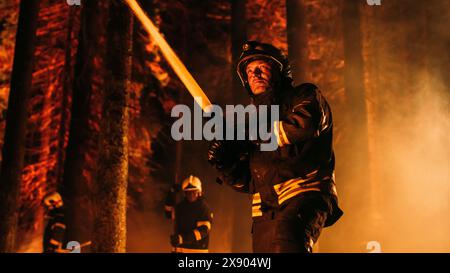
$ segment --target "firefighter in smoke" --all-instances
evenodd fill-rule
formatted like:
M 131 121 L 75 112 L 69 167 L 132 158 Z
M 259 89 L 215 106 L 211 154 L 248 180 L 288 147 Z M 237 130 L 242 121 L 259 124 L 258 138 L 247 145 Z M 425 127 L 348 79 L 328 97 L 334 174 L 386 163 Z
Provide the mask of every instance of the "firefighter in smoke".
M 209 235 L 211 228 L 212 214 L 202 194 L 202 185 L 199 178 L 192 175 L 183 181 L 181 185 L 175 184 L 171 189 L 166 199 L 165 206 L 165 211 L 166 217 L 173 219 L 174 229 L 174 234 L 170 235 L 170 240 L 172 247 L 172 252 L 185 253 L 204 253 L 208 252 L 209 239 Z M 183 200 L 177 204 L 176 197 L 181 191 L 184 196 Z
M 238 74 L 254 105 L 279 105 L 280 109 L 279 119 L 273 125 L 273 133 L 279 145 L 275 151 L 261 151 L 259 148 L 263 140 L 249 141 L 213 140 L 208 151 L 208 161 L 219 170 L 219 182 L 224 182 L 240 192 L 253 194 L 252 209 L 253 225 L 252 229 L 253 247 L 254 252 L 312 252 L 313 244 L 317 241 L 322 229 L 335 223 L 343 214 L 338 205 L 334 179 L 334 170 L 335 160 L 332 145 L 332 135 L 333 125 L 330 107 L 317 87 L 309 82 L 294 87 L 288 60 L 281 50 L 269 44 L 250 41 L 245 43 L 237 67 Z
M 63 249 L 63 245 L 66 227 L 65 222 L 63 201 L 60 194 L 56 191 L 45 196 L 43 200 L 43 204 L 46 210 L 46 217 L 47 223 L 44 231 L 43 244 L 43 249 L 44 253 L 58 253 L 67 252 Z

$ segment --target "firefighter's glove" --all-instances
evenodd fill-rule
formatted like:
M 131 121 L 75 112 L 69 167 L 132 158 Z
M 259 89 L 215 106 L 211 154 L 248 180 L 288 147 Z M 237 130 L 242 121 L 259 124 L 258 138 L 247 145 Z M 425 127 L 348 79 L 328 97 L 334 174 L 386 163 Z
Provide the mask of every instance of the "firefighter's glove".
M 208 158 L 208 162 L 215 167 L 220 171 L 222 170 L 225 171 L 231 168 L 239 161 L 245 160 L 248 156 L 248 141 L 233 141 L 215 140 L 211 142 L 209 147 L 207 156 Z
M 212 165 L 219 169 L 222 169 L 224 165 L 226 160 L 226 156 L 225 143 L 223 140 L 215 140 L 210 143 L 207 156 L 208 158 L 208 162 Z
M 252 148 L 252 144 L 250 141 L 234 140 L 227 141 L 221 140 L 215 140 L 210 143 L 208 154 L 208 159 L 209 163 L 216 167 L 217 169 L 221 170 L 225 170 L 232 167 L 240 161 L 248 160 L 249 152 Z

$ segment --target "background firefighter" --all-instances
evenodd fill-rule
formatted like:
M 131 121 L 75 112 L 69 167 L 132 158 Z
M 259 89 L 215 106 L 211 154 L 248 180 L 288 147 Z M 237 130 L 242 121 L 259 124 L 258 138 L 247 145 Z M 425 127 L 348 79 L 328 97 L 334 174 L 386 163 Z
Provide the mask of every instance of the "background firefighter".
M 338 206 L 334 178 L 335 159 L 332 144 L 332 135 L 333 125 L 330 107 L 316 86 L 308 83 L 293 87 L 289 62 L 284 54 L 272 45 L 252 41 L 245 43 L 237 67 L 239 77 L 252 98 L 252 103 L 256 105 L 280 105 L 280 119 L 273 124 L 273 131 L 278 143 L 278 148 L 274 151 L 260 151 L 261 140 L 251 141 L 226 141 L 216 140 L 211 143 L 208 153 L 208 161 L 220 171 L 219 179 L 240 192 L 253 194 L 252 211 L 253 220 L 252 235 L 254 252 L 312 252 L 313 244 L 317 241 L 323 227 L 329 226 L 336 222 L 343 213 Z
M 47 195 L 43 200 L 43 204 L 46 210 L 46 218 L 47 222 L 44 233 L 43 240 L 43 253 L 59 253 L 63 252 L 63 245 L 66 227 L 65 222 L 64 210 L 63 201 L 60 194 L 56 192 L 54 192 Z
M 211 228 L 212 217 L 212 213 L 202 194 L 202 186 L 199 178 L 192 175 L 183 181 L 181 185 L 174 185 L 169 192 L 165 204 L 165 214 L 167 218 L 172 218 L 174 225 L 174 234 L 170 235 L 170 240 L 172 247 L 172 252 L 185 253 L 204 253 L 208 252 L 209 236 Z M 183 191 L 184 199 L 177 203 L 177 193 Z

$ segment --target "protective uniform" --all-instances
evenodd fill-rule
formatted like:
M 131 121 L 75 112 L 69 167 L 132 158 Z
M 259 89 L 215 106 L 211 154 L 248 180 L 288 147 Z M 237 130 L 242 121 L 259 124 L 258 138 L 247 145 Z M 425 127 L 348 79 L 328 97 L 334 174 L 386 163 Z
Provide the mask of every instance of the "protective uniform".
M 308 83 L 293 88 L 289 64 L 286 57 L 281 51 L 271 45 L 252 41 L 245 44 L 238 66 L 238 72 L 243 84 L 251 94 L 253 102 L 256 106 L 261 105 L 280 105 L 280 115 L 273 125 L 274 134 L 278 143 L 278 148 L 274 151 L 261 151 L 260 147 L 261 141 L 215 141 L 211 143 L 207 158 L 219 171 L 219 180 L 231 186 L 238 191 L 252 194 L 253 240 L 253 251 L 258 252 L 312 252 L 312 246 L 317 240 L 323 227 L 331 225 L 341 217 L 342 213 L 338 206 L 334 177 L 335 158 L 332 146 L 332 133 L 333 125 L 330 107 L 316 86 Z M 252 95 L 245 71 L 246 65 L 257 59 L 267 60 L 272 66 L 275 81 L 272 90 L 268 90 L 259 95 Z
M 209 208 L 209 207 L 202 195 L 202 189 L 200 179 L 192 175 L 184 180 L 181 187 L 173 186 L 166 199 L 165 206 L 165 211 L 166 217 L 171 218 L 174 224 L 174 233 L 171 237 L 172 252 L 185 253 L 208 253 L 209 237 L 213 215 Z M 181 202 L 176 203 L 176 194 L 181 191 L 185 192 L 192 191 L 197 191 L 200 195 L 193 203 L 184 198 Z
M 63 201 L 59 193 L 55 192 L 48 195 L 44 198 L 43 203 L 46 208 L 47 212 L 46 218 L 47 222 L 44 232 L 43 245 L 43 249 L 44 253 L 59 253 L 64 252 L 63 245 L 66 227 L 65 222 Z

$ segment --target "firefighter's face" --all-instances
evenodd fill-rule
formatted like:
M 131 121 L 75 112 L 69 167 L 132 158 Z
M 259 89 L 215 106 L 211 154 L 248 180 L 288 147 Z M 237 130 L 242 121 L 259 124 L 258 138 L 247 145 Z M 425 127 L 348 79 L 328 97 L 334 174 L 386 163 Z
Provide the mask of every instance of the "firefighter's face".
M 272 78 L 272 67 L 270 63 L 264 60 L 254 60 L 247 65 L 246 70 L 247 77 L 250 88 L 253 94 L 256 95 L 260 94 L 272 88 L 271 82 Z
M 195 190 L 191 191 L 187 191 L 183 192 L 185 193 L 185 198 L 186 198 L 188 202 L 195 202 L 198 198 L 200 194 L 199 191 Z

